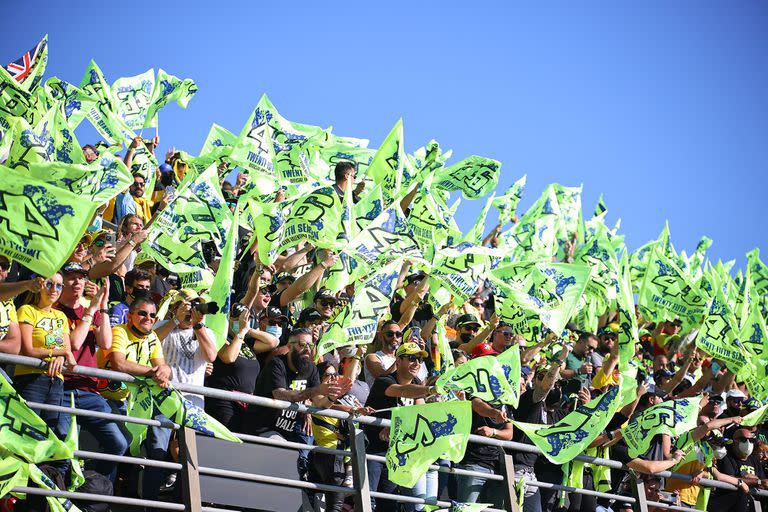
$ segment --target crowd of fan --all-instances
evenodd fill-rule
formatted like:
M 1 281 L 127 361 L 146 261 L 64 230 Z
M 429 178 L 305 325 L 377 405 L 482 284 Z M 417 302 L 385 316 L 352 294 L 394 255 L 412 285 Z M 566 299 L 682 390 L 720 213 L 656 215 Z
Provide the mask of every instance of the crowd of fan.
M 376 410 L 444 399 L 435 390 L 435 324 L 445 316 L 456 365 L 520 345 L 522 365 L 521 399 L 517 408 L 492 405 L 458 392 L 458 398 L 472 400 L 472 432 L 481 436 L 532 444 L 508 419 L 550 425 L 618 382 L 618 347 L 614 311 L 602 315 L 597 333 L 579 332 L 574 326 L 569 336 L 544 335 L 536 344 L 528 342 L 495 315 L 492 287 L 483 284 L 465 305 L 433 311 L 426 300 L 427 277 L 404 264 L 391 307 L 391 319 L 380 322 L 373 345 L 335 349 L 315 365 L 315 347 L 327 324 L 355 293 L 354 283 L 337 294 L 319 286 L 326 270 L 335 264 L 339 255 L 305 244 L 279 256 L 273 266 L 261 267 L 254 247 L 241 256 L 233 285 L 228 342 L 218 350 L 201 307 L 206 300 L 192 289 L 178 289 L 178 278 L 139 251 L 148 234 L 145 225 L 165 203 L 185 172 L 185 163 L 172 150 L 158 170 L 157 189 L 150 195 L 141 176 L 97 217 L 61 270 L 46 280 L 0 255 L 0 351 L 46 360 L 44 371 L 17 365 L 7 378 L 27 401 L 67 406 L 71 392 L 79 409 L 125 414 L 128 389 L 122 384 L 65 372 L 75 365 L 110 369 L 152 379 L 165 388 L 170 382 L 187 383 L 362 414 L 374 414 Z M 698 480 L 706 477 L 737 485 L 738 491 L 715 489 L 709 499 L 709 511 L 750 510 L 750 488 L 767 488 L 768 446 L 761 428 L 741 428 L 741 416 L 761 406 L 726 368 L 694 348 L 678 322 L 649 323 L 637 314 L 643 335 L 636 354 L 639 365 L 636 400 L 616 413 L 605 432 L 593 442 L 587 454 L 620 461 L 645 477 L 646 491 L 653 500 L 701 506 L 704 491 Z M 343 422 L 327 417 L 253 406 L 246 403 L 185 394 L 232 431 L 333 448 L 348 448 Z M 697 428 L 677 439 L 658 434 L 646 453 L 631 459 L 618 429 L 643 410 L 668 398 L 692 397 L 704 393 Z M 504 506 L 503 481 L 429 471 L 413 489 L 403 489 L 388 480 L 385 463 L 369 460 L 367 470 L 371 490 L 429 498 L 444 497 L 461 502 L 486 502 Z M 629 474 L 595 465 L 554 465 L 534 453 L 513 451 L 515 474 L 526 482 L 543 481 L 630 496 Z M 114 483 L 116 494 L 154 499 L 173 496 L 176 475 L 157 468 L 145 468 L 140 487 L 117 463 L 93 460 L 86 465 Z M 573 493 L 563 496 L 549 489 L 525 485 L 524 510 L 621 511 L 625 504 Z M 296 462 L 301 480 L 352 486 L 351 462 L 340 456 L 300 451 Z M 125 455 L 130 437 L 121 422 L 81 415 L 78 424 L 95 438 L 104 454 Z M 483 473 L 500 472 L 500 447 L 470 443 L 460 464 L 440 460 L 440 464 Z M 168 429 L 150 427 L 144 447 L 148 459 L 176 460 L 179 446 Z M 384 455 L 387 449 L 388 428 L 365 427 L 368 454 Z M 69 415 L 43 410 L 38 413 L 62 440 L 71 425 Z M 335 188 L 340 195 L 355 184 L 354 164 L 338 164 Z M 349 506 L 343 494 L 324 493 L 325 510 L 339 511 Z M 232 207 L 246 176 L 222 186 Z M 667 469 L 693 476 L 692 482 L 649 476 Z M 397 502 L 377 499 L 376 511 L 397 510 Z M 125 156 L 127 164 L 143 141 L 136 139 Z M 169 300 L 168 314 L 158 319 L 158 303 Z M 96 159 L 97 149 L 86 145 L 85 156 Z M 495 230 L 485 243 L 496 244 Z M 214 254 L 209 261 L 214 272 L 217 264 Z M 410 511 L 421 507 L 402 504 Z M 146 145 L 152 152 L 158 141 Z

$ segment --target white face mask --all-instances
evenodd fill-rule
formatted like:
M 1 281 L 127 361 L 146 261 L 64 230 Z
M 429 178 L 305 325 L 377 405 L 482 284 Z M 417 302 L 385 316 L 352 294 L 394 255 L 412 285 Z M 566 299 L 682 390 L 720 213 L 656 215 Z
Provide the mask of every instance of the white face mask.
M 753 443 L 747 440 L 742 440 L 737 443 L 737 447 L 739 451 L 743 456 L 748 457 L 752 452 L 754 447 Z
M 722 446 L 720 446 L 716 448 L 715 447 L 714 452 L 715 456 L 718 460 L 722 459 L 726 456 L 727 452 L 726 448 Z
M 282 332 L 282 328 L 279 326 L 274 325 L 270 325 L 266 327 L 265 331 L 279 339 L 281 336 Z

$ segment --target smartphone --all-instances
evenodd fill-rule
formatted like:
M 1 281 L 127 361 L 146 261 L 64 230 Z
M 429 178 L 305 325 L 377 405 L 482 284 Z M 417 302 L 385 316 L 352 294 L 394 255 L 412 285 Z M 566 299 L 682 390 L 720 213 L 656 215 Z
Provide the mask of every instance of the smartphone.
M 715 376 L 718 374 L 722 367 L 721 366 L 718 362 L 713 360 L 711 364 L 711 367 L 712 375 Z
M 106 236 L 106 245 L 112 246 L 114 247 L 115 246 L 116 238 L 116 233 L 110 231 Z

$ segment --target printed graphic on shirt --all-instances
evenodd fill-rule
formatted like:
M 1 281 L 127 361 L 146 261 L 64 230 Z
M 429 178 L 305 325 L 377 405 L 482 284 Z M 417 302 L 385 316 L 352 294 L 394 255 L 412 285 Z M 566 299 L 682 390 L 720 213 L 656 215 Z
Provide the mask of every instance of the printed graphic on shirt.
M 275 427 L 278 430 L 289 432 L 297 432 L 303 429 L 303 425 L 296 420 L 304 421 L 305 416 L 303 413 L 299 414 L 298 410 L 282 410 L 276 422 Z M 304 391 L 307 387 L 307 379 L 295 379 L 290 384 L 289 388 L 294 391 Z

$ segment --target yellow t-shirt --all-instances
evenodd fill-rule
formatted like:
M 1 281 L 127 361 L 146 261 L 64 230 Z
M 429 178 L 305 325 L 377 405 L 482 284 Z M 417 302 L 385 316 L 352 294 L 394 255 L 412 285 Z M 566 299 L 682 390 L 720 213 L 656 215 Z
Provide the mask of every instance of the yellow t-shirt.
M 597 389 L 602 388 L 606 386 L 618 384 L 619 376 L 618 369 L 615 369 L 610 376 L 606 376 L 601 367 L 595 375 L 592 381 L 592 386 Z
M 0 339 L 3 339 L 8 334 L 10 325 L 12 323 L 18 323 L 17 312 L 13 301 L 9 299 L 10 300 L 0 302 Z
M 69 322 L 64 313 L 55 309 L 44 311 L 33 305 L 24 305 L 18 309 L 18 323 L 33 326 L 32 337 L 33 347 L 46 349 L 46 350 L 64 348 L 64 337 L 69 335 Z M 30 374 L 46 373 L 42 370 L 16 365 L 14 376 Z M 63 375 L 60 373 L 56 375 L 63 380 Z
M 124 353 L 126 361 L 146 366 L 153 366 L 152 359 L 164 358 L 160 341 L 154 332 L 142 337 L 137 336 L 124 324 L 112 327 L 112 346 L 107 352 L 100 350 L 97 355 L 99 367 L 106 369 L 111 369 L 109 355 L 114 352 Z M 130 393 L 123 382 L 99 381 L 99 392 L 106 398 L 116 400 L 124 400 Z

